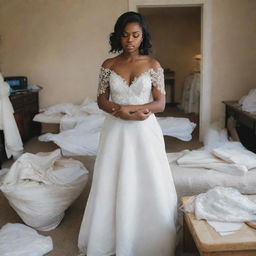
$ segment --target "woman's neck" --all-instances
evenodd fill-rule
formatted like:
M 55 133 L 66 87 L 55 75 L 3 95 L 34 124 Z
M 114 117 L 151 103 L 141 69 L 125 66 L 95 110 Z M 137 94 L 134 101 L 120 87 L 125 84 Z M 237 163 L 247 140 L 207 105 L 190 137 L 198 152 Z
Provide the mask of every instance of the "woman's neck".
M 139 52 L 135 51 L 137 52 L 131 53 L 129 53 L 123 52 L 120 56 L 128 61 L 133 61 L 139 58 L 140 56 Z

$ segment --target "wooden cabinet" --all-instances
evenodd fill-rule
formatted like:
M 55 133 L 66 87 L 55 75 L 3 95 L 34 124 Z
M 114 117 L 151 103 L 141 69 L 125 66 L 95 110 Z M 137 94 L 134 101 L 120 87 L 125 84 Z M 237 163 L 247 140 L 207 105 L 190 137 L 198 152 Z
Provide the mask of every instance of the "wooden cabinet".
M 227 120 L 231 117 L 233 117 L 236 122 L 236 129 L 239 136 L 239 138 L 241 142 L 247 149 L 252 151 L 256 153 L 256 115 L 253 114 L 242 110 L 237 101 L 224 101 L 223 103 L 225 104 L 226 110 L 226 128 L 227 126 Z
M 14 110 L 14 116 L 23 142 L 25 142 L 31 138 L 40 135 L 41 131 L 41 124 L 38 122 L 33 122 L 32 120 L 35 115 L 39 112 L 39 101 L 38 99 L 39 95 L 39 91 L 28 91 L 17 94 L 10 95 L 10 100 L 13 106 Z M 5 158 L 6 158 L 4 151 L 4 140 L 3 131 L 1 131 L 0 136 L 0 162 Z

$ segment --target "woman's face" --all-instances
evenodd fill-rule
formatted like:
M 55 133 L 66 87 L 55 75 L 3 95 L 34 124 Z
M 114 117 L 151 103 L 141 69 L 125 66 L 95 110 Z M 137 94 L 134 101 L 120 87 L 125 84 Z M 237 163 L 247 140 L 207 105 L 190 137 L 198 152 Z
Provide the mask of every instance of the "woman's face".
M 124 29 L 123 33 L 121 37 L 121 44 L 124 51 L 124 52 L 128 53 L 132 53 L 138 51 L 142 41 L 143 41 L 143 34 L 142 29 L 139 24 L 140 23 L 134 22 L 130 22 L 132 23 L 127 23 Z

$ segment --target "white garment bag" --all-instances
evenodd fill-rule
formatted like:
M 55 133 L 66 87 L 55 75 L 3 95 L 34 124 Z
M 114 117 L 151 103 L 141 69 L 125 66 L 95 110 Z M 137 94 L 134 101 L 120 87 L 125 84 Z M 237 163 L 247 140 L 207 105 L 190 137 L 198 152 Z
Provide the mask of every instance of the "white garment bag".
M 7 157 L 9 158 L 12 156 L 16 158 L 22 154 L 23 150 L 23 146 L 19 131 L 13 114 L 14 112 L 12 105 L 9 98 L 9 94 L 10 88 L 8 84 L 9 83 L 4 82 L 4 81 L 2 76 L 0 72 L 0 130 L 3 130 L 4 134 L 5 144 L 5 149 Z

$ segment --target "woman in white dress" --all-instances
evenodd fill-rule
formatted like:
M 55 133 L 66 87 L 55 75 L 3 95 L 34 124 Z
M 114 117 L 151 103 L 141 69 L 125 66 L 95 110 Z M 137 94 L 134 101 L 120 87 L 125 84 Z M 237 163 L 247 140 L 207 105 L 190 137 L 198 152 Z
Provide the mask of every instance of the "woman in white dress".
M 78 244 L 81 255 L 94 256 L 171 256 L 175 254 L 177 198 L 171 172 L 165 150 L 165 146 L 161 129 L 155 117 L 154 113 L 163 111 L 165 106 L 165 98 L 163 70 L 158 62 L 148 56 L 149 49 L 151 45 L 147 27 L 143 18 L 140 14 L 133 12 L 127 12 L 120 16 L 115 25 L 114 31 L 110 36 L 111 52 L 122 52 L 118 56 L 106 60 L 102 65 L 100 72 L 98 94 L 98 104 L 100 108 L 109 114 L 106 118 L 102 128 L 100 142 L 95 164 L 91 189 L 80 230 Z

